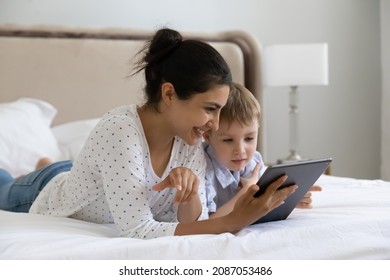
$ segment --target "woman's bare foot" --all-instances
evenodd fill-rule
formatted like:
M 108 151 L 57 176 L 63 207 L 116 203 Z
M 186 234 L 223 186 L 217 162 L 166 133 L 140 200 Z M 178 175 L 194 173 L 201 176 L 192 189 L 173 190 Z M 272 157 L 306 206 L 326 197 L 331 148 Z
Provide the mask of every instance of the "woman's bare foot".
M 41 158 L 37 163 L 36 166 L 36 170 L 48 165 L 52 163 L 52 160 L 50 158 L 45 157 Z

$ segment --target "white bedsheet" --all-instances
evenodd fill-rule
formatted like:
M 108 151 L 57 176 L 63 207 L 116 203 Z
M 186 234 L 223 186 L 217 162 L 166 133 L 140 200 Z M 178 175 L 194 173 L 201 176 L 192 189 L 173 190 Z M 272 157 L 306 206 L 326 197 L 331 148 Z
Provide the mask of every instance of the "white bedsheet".
M 236 234 L 202 235 L 166 237 L 150 240 L 142 240 L 116 237 L 116 231 L 112 225 L 99 225 L 71 219 L 0 211 L 0 259 L 257 259 L 280 260 L 296 259 L 300 260 L 317 259 L 390 259 L 390 183 L 379 180 L 360 180 L 322 175 L 318 183 L 323 186 L 323 192 L 314 194 L 315 205 L 314 209 L 295 209 L 287 220 L 250 226 Z

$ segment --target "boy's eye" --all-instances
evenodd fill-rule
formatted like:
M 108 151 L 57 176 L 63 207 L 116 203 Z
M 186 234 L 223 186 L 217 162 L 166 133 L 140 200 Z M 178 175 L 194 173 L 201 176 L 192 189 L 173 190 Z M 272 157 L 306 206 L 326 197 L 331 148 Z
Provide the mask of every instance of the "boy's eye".
M 249 142 L 255 139 L 252 137 L 248 137 L 244 139 L 246 140 L 245 141 Z
M 232 142 L 234 140 L 232 139 L 223 139 L 223 142 Z

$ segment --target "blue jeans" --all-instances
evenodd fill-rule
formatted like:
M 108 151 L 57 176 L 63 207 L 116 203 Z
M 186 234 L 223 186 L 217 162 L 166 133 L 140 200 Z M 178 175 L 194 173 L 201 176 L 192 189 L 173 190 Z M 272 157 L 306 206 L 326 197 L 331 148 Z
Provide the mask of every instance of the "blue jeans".
M 0 209 L 15 212 L 28 212 L 31 206 L 40 192 L 52 178 L 60 173 L 71 170 L 72 165 L 72 161 L 61 161 L 49 165 L 32 172 L 19 178 L 15 179 L 11 176 L 9 172 L 0 168 Z

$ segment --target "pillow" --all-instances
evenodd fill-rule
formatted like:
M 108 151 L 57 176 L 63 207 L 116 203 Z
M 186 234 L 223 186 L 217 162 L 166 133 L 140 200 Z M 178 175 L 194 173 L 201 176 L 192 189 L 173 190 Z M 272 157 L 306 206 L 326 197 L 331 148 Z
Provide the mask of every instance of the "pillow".
M 41 157 L 48 157 L 54 160 L 57 160 L 60 152 L 55 138 L 50 127 L 57 111 L 51 104 L 41 100 L 29 98 L 22 98 L 16 101 L 7 103 L 0 103 L 0 168 L 6 169 L 15 177 L 28 173 L 34 170 L 36 164 Z
M 53 134 L 57 140 L 58 145 L 61 152 L 61 159 L 69 159 L 73 160 L 77 157 L 89 135 L 99 120 L 99 117 L 94 119 L 90 119 L 75 121 L 56 126 L 52 128 Z

